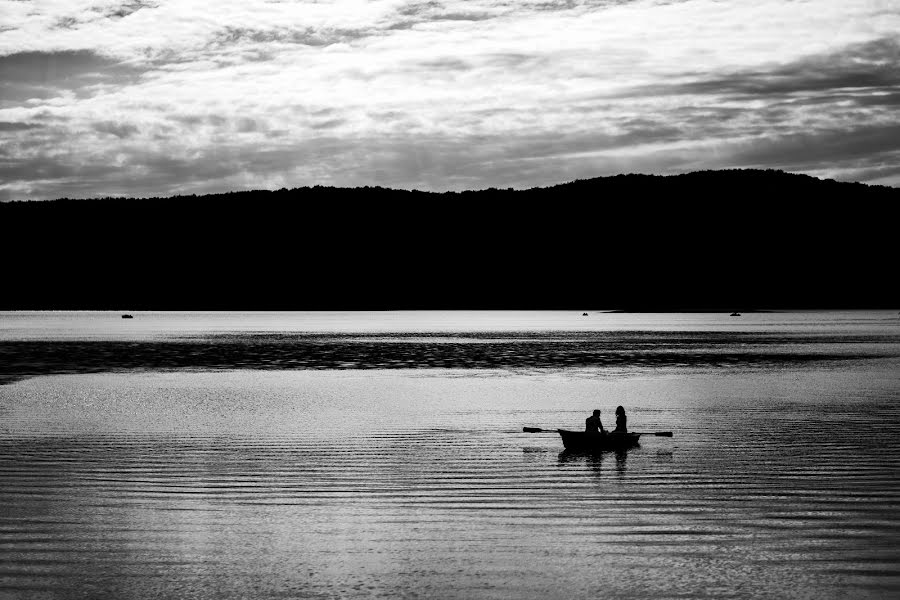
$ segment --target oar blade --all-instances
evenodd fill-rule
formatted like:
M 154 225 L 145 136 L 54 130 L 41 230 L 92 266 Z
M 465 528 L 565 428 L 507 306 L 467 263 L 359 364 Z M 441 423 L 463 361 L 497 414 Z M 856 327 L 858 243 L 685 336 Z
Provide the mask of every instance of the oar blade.
M 523 427 L 523 432 L 530 433 L 539 433 L 544 432 L 544 430 L 540 428 L 528 427 Z
M 660 432 L 654 432 L 653 435 L 663 437 L 673 437 L 673 432 L 669 431 L 662 431 Z

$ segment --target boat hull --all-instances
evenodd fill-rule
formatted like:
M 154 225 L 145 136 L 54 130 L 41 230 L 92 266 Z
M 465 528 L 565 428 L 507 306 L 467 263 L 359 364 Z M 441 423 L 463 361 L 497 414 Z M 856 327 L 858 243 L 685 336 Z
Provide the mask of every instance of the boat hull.
M 635 433 L 615 433 L 599 434 L 580 431 L 573 431 L 558 429 L 561 439 L 566 450 L 574 452 L 597 452 L 617 450 L 637 446 L 641 434 Z

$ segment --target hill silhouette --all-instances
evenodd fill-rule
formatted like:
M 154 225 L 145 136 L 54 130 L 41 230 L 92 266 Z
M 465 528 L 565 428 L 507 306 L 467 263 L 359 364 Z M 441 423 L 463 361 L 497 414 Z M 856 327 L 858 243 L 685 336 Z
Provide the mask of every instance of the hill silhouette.
M 319 187 L 162 198 L 33 201 L 1 204 L 3 275 L 2 309 L 231 310 L 538 308 L 649 310 L 743 310 L 773 308 L 895 308 L 899 303 L 893 288 L 900 189 L 831 181 L 774 171 L 733 170 L 699 172 L 676 176 L 618 175 L 535 189 L 432 193 L 367 187 L 350 189 Z

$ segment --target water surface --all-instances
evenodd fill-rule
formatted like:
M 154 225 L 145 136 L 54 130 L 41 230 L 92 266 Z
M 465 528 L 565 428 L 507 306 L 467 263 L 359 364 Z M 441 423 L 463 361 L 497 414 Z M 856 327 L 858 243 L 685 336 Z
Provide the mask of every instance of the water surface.
M 636 318 L 624 325 L 560 328 L 558 315 L 518 315 L 531 326 L 502 331 L 489 327 L 356 327 L 359 331 L 228 327 L 221 314 L 215 327 L 160 328 L 122 336 L 79 324 L 60 335 L 56 325 L 4 334 L 7 353 L 48 342 L 44 350 L 21 353 L 6 385 L 0 386 L 0 597 L 21 598 L 317 598 L 350 597 L 532 598 L 614 597 L 889 598 L 900 592 L 900 374 L 896 326 L 886 313 L 758 315 L 759 324 L 733 323 L 716 315 Z M 674 438 L 643 436 L 640 448 L 597 456 L 568 455 L 554 434 L 524 434 L 521 426 L 577 428 L 594 407 L 609 425 L 617 404 L 626 406 L 633 431 L 673 430 Z M 232 348 L 226 358 L 204 359 L 217 343 Z M 70 350 L 49 362 L 46 353 L 56 346 Z M 174 358 L 154 360 L 154 351 L 168 351 Z M 293 351 L 306 360 L 286 365 Z

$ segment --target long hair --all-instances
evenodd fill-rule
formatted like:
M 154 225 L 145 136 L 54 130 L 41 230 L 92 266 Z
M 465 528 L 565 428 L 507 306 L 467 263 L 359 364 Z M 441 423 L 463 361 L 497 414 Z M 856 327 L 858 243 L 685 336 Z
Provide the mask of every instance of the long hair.
M 625 412 L 623 407 L 620 405 L 615 409 L 615 413 L 616 415 L 620 415 L 620 414 L 624 415 Z

